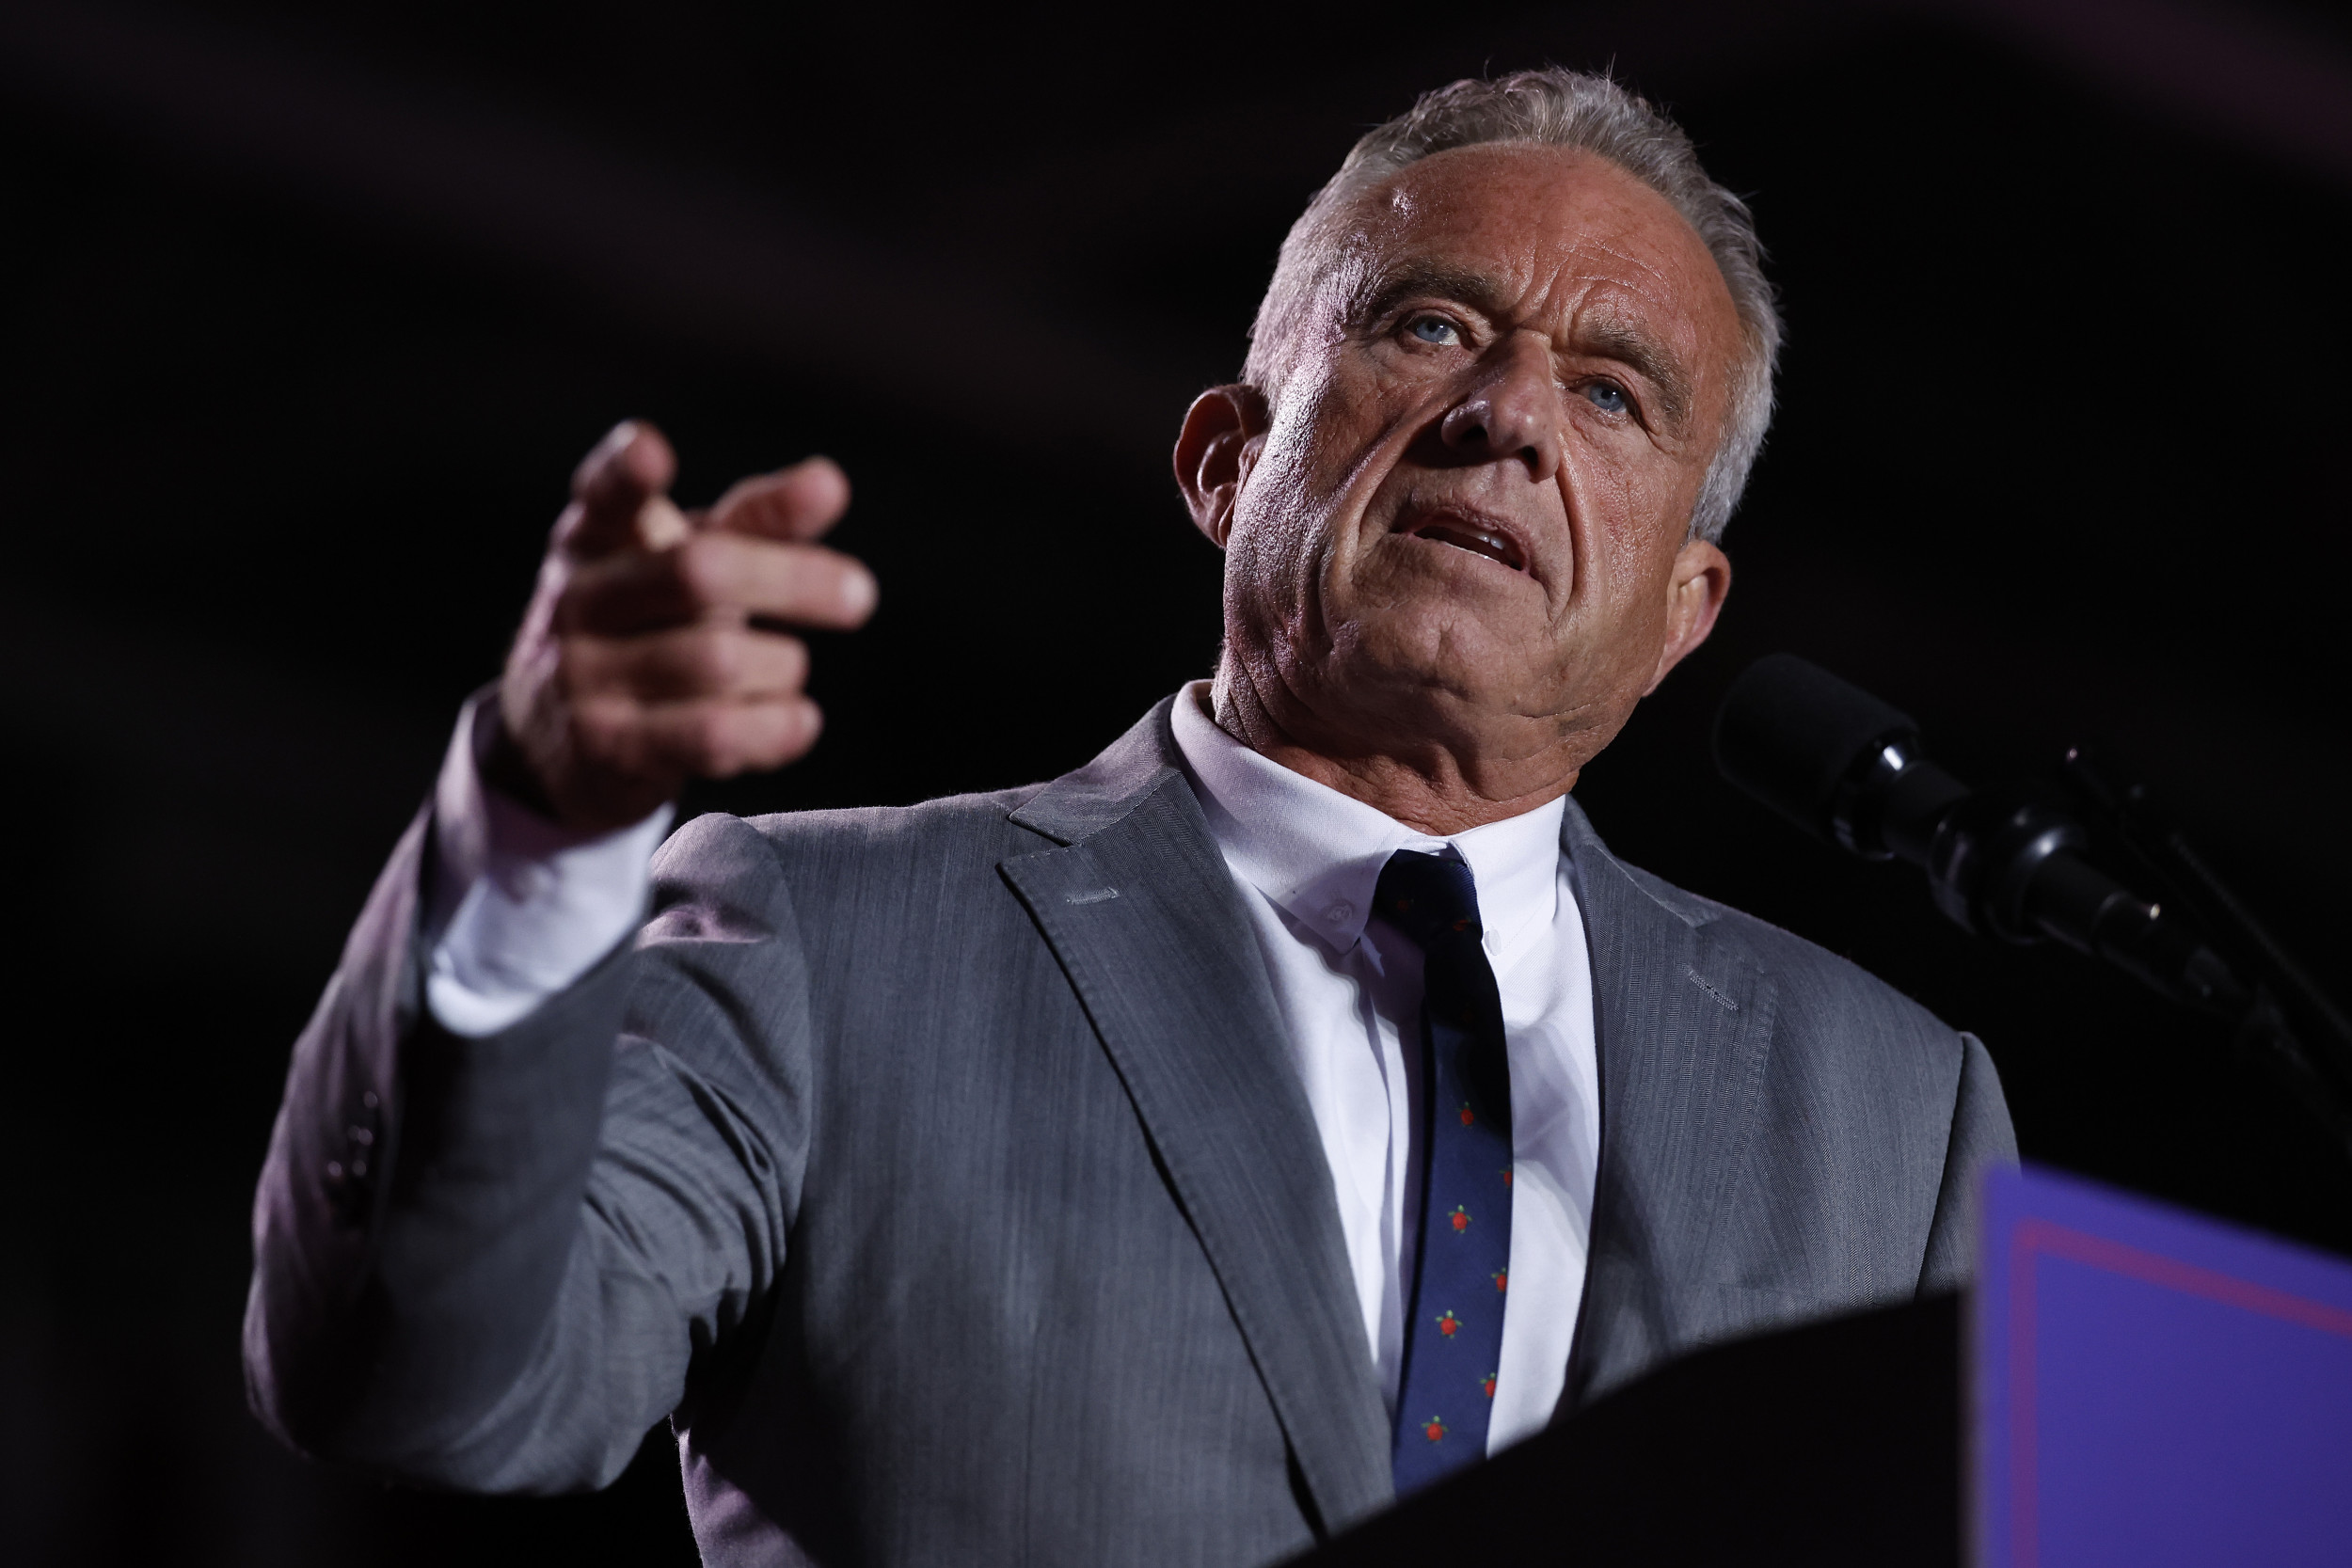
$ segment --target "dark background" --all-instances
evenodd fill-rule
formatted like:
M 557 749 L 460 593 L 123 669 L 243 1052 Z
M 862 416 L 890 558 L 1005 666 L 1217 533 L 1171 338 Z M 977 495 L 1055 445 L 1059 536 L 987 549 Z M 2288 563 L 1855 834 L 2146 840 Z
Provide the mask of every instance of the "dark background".
M 663 1435 L 612 1494 L 549 1503 L 426 1497 L 322 1471 L 278 1449 L 245 1413 L 237 1354 L 249 1198 L 288 1052 L 377 864 L 428 784 L 458 701 L 495 671 L 572 463 L 619 416 L 659 420 L 683 453 L 682 499 L 817 450 L 841 459 L 859 489 L 838 540 L 877 567 L 885 597 L 868 632 L 818 649 L 829 736 L 806 765 L 693 801 L 740 810 L 911 800 L 1044 777 L 1075 765 L 1214 657 L 1219 561 L 1182 517 L 1164 456 L 1189 394 L 1231 373 L 1281 232 L 1358 133 L 1452 76 L 1546 62 L 1604 66 L 1671 105 L 1759 215 L 1791 325 L 1780 420 L 1729 540 L 1740 581 L 1720 630 L 1588 772 L 1578 797 L 1629 859 L 1848 953 L 1991 1043 L 2028 1156 L 2352 1251 L 2352 1178 L 2217 1037 L 2063 955 L 1982 947 L 1934 916 L 1914 874 L 1821 852 L 1717 782 L 1704 746 L 1714 701 L 1750 657 L 1793 648 L 1919 715 L 1941 758 L 1979 779 L 2046 772 L 2080 740 L 2153 784 L 2326 980 L 2348 939 L 2343 617 L 2352 39 L 2318 8 L 1981 3 L 1518 7 L 1127 9 L 1047 24 L 869 8 L 248 2 L 158 9 L 0 7 L 0 234 L 5 236 L 0 694 L 11 931 L 0 1135 L 0 1555 L 23 1563 L 676 1562 L 692 1553 Z

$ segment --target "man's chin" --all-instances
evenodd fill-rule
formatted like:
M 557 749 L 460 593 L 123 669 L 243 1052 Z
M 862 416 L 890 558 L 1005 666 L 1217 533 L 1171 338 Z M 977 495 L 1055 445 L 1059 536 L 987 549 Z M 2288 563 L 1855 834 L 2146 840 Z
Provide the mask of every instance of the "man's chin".
M 1314 682 L 1333 707 L 1348 709 L 1398 740 L 1419 737 L 1449 740 L 1492 734 L 1498 727 L 1528 722 L 1521 707 L 1536 677 L 1515 663 L 1504 649 L 1449 641 L 1433 652 L 1423 646 L 1382 647 L 1375 642 L 1333 654 L 1317 668 Z

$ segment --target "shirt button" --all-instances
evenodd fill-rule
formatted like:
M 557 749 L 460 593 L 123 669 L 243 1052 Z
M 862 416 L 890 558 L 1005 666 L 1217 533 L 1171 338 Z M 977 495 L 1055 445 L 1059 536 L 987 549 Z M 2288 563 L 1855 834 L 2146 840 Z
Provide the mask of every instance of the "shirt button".
M 1356 912 L 1352 904 L 1343 901 L 1332 904 L 1323 912 L 1327 921 L 1335 926 L 1343 926 L 1351 920 Z

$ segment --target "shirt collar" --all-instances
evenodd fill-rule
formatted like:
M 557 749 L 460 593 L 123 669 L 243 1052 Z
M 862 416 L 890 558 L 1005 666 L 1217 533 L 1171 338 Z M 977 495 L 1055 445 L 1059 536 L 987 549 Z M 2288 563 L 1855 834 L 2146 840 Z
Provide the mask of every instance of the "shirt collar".
M 1172 736 L 1220 849 L 1239 875 L 1336 953 L 1347 952 L 1362 936 L 1378 875 L 1391 854 L 1402 847 L 1438 853 L 1450 848 L 1472 870 L 1487 947 L 1495 951 L 1538 919 L 1549 924 L 1555 912 L 1565 795 L 1529 812 L 1441 839 L 1430 837 L 1348 796 L 1273 762 L 1229 736 L 1209 718 L 1209 682 L 1195 680 L 1179 692 L 1171 715 Z

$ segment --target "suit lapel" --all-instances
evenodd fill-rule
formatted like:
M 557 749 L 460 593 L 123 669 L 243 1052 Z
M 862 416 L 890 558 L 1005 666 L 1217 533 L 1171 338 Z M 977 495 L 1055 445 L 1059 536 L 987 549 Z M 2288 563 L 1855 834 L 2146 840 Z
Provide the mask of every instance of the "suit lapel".
M 1760 1092 L 1772 1033 L 1775 988 L 1743 945 L 1703 920 L 1703 905 L 1672 903 L 1609 852 L 1572 800 L 1562 833 L 1587 930 L 1601 1085 L 1601 1134 L 1585 1293 L 1561 1408 L 1569 1411 L 1692 1343 L 1704 1330 L 1719 1283 L 1711 1260 L 1761 1116 Z
M 1061 845 L 1001 864 L 1059 960 L 1122 1081 L 1224 1291 L 1327 1530 L 1335 1528 L 1391 1501 L 1388 1420 L 1365 1345 L 1330 1177 L 1247 916 L 1189 784 L 1174 768 L 1165 703 L 1091 766 L 1051 785 L 1013 816 Z

